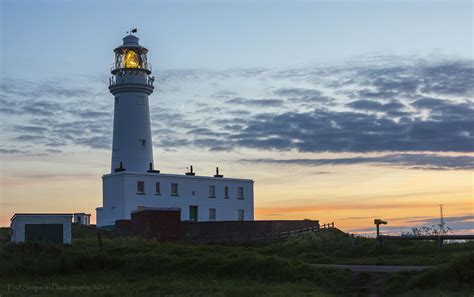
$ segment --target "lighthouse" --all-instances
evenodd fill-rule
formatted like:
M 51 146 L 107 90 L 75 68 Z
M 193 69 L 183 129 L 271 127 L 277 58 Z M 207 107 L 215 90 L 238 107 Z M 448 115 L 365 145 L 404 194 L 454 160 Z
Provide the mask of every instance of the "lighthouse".
M 151 75 L 151 66 L 148 62 L 147 56 L 148 50 L 139 44 L 139 38 L 131 33 L 123 38 L 123 44 L 114 49 L 115 57 L 115 61 L 111 69 L 112 76 L 109 83 L 109 89 L 114 97 L 114 115 L 111 172 L 118 172 L 126 170 L 132 172 L 145 172 L 153 169 L 153 156 L 152 141 L 149 110 L 149 96 L 153 91 L 153 78 Z
M 165 174 L 154 168 L 152 141 L 149 108 L 149 97 L 154 90 L 151 66 L 147 60 L 148 49 L 140 45 L 138 36 L 133 35 L 136 29 L 123 38 L 123 44 L 114 49 L 115 59 L 111 69 L 112 76 L 109 82 L 109 89 L 114 97 L 114 114 L 111 171 L 102 176 L 102 206 L 96 208 L 96 225 L 102 228 L 114 229 L 117 221 L 130 221 L 132 213 L 149 209 L 172 209 L 179 212 L 181 221 L 248 221 L 254 219 L 253 180 L 249 179 L 223 177 L 223 173 L 216 169 L 216 173 L 206 176 L 198 175 L 190 165 L 190 171 L 182 174 Z

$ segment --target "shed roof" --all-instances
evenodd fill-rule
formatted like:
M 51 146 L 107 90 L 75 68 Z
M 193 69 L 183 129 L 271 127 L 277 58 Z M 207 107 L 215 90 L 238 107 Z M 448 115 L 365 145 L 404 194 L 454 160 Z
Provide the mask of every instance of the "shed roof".
M 13 221 L 16 217 L 33 216 L 42 216 L 59 217 L 71 217 L 72 219 L 72 214 L 68 213 L 15 213 L 11 219 L 10 221 Z

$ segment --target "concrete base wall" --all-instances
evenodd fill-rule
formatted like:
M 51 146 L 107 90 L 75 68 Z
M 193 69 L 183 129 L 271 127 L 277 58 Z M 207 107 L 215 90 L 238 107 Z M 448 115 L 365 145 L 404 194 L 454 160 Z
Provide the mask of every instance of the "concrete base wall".
M 170 210 L 171 211 L 161 210 L 159 211 L 147 210 L 132 213 L 131 218 L 131 234 L 138 236 L 152 238 L 163 241 L 179 241 L 180 237 L 180 211 L 176 211 Z
M 230 242 L 255 238 L 271 234 L 282 232 L 292 231 L 305 228 L 314 227 L 319 228 L 319 221 L 315 220 L 283 220 L 261 221 L 228 221 L 202 222 L 180 221 L 180 209 L 146 209 L 138 211 L 132 213 L 131 220 L 116 220 L 115 224 L 115 228 L 118 233 L 125 236 L 138 236 L 166 241 L 203 242 Z

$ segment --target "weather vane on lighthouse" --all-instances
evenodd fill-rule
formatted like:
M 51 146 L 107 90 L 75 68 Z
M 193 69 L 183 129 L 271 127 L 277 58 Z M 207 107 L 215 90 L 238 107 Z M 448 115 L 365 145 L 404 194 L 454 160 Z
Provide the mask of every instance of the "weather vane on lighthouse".
M 138 29 L 139 28 L 132 28 L 134 29 L 130 28 L 129 31 L 125 32 L 128 34 L 132 35 L 132 33 L 137 33 Z

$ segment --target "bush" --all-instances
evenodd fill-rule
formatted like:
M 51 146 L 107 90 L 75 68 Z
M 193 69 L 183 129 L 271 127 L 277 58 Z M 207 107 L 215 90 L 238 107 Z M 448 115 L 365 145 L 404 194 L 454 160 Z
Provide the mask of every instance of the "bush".
M 474 252 L 468 252 L 462 253 L 457 255 L 448 265 L 446 270 L 446 274 L 454 280 L 463 283 L 474 284 Z

